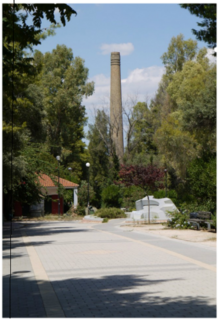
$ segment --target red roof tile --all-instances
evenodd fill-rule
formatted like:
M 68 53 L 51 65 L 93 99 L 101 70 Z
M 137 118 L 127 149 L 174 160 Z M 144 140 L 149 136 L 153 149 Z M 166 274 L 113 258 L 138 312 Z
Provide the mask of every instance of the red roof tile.
M 38 176 L 39 181 L 42 186 L 47 187 L 58 187 L 56 186 L 58 185 L 54 184 L 53 179 L 56 182 L 58 182 L 58 177 L 56 176 L 52 176 L 53 180 L 47 175 L 46 174 L 42 174 Z M 65 179 L 61 178 L 59 178 L 59 182 L 65 187 L 68 188 L 74 187 L 78 187 L 79 185 Z

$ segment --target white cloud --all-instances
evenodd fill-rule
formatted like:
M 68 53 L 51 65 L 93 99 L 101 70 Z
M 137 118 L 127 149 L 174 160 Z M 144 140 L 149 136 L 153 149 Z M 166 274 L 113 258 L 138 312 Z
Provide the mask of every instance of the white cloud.
M 158 88 L 159 83 L 165 71 L 165 67 L 154 66 L 150 66 L 152 67 L 142 68 L 143 69 L 137 68 L 130 72 L 127 78 L 121 80 L 122 96 L 122 103 L 124 108 L 126 109 L 137 103 L 138 101 L 143 102 L 149 102 L 155 95 Z M 83 101 L 83 105 L 85 105 L 87 113 L 88 118 L 88 124 L 93 124 L 95 120 L 96 109 L 104 109 L 106 113 L 110 113 L 110 78 L 102 74 L 97 74 L 88 81 L 95 81 L 95 89 L 94 94 Z M 126 136 L 126 117 L 124 123 L 125 130 L 124 139 Z M 87 125 L 85 128 L 85 134 L 89 130 Z M 85 141 L 88 145 L 88 140 L 85 139 Z
M 122 97 L 122 101 L 125 102 L 131 97 L 136 97 L 137 101 L 141 101 L 146 102 L 146 100 L 150 101 L 154 96 L 158 88 L 159 83 L 161 78 L 165 71 L 165 67 L 154 66 L 149 67 L 141 69 L 138 68 L 130 72 L 127 78 L 121 80 Z M 93 123 L 94 109 L 109 109 L 110 93 L 110 77 L 106 77 L 102 73 L 91 78 L 89 81 L 95 81 L 95 89 L 94 94 L 86 99 L 84 99 L 83 104 L 85 105 L 87 113 L 89 117 L 89 123 Z
M 102 53 L 100 54 L 105 55 L 110 54 L 112 52 L 120 52 L 121 56 L 123 56 L 128 55 L 132 53 L 134 49 L 134 47 L 132 43 L 123 43 L 119 44 L 101 44 L 103 45 L 99 48 L 102 50 Z
M 214 54 L 212 53 L 216 53 L 215 52 L 213 49 L 209 48 L 207 48 L 207 53 L 206 57 L 209 59 L 210 63 L 217 63 L 217 57 L 212 55 Z

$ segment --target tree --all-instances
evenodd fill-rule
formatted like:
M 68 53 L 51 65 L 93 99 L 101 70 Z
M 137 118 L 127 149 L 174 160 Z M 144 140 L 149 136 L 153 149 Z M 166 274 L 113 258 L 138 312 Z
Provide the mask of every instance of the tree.
M 96 193 L 96 206 L 99 207 L 101 206 L 101 193 L 104 187 L 113 184 L 114 180 L 116 180 L 118 176 L 119 166 L 119 161 L 114 149 L 112 142 L 111 136 L 110 123 L 110 119 L 104 110 L 97 110 L 94 125 L 89 125 L 89 129 L 87 137 L 89 141 L 88 149 L 90 165 L 91 182 Z
M 65 26 L 66 22 L 66 18 L 69 21 L 72 14 L 77 14 L 70 6 L 63 4 L 3 4 L 3 76 L 4 92 L 8 90 L 13 97 L 12 92 L 16 89 L 15 84 L 19 83 L 17 76 L 25 72 L 29 76 L 36 72 L 34 69 L 32 64 L 33 58 L 24 55 L 24 50 L 27 49 L 33 50 L 31 46 L 41 44 L 41 38 L 45 39 L 46 36 L 44 31 L 40 29 L 43 16 L 45 13 L 47 18 L 53 25 L 57 23 L 54 17 L 54 13 L 56 9 L 59 9 L 62 24 Z M 33 25 L 28 26 L 26 22 L 27 18 L 30 13 L 33 17 Z M 21 9 L 25 10 L 27 14 L 20 12 Z
M 79 206 L 84 208 L 84 212 L 85 210 L 85 209 L 88 205 L 88 185 L 87 181 L 83 181 L 85 180 L 81 181 L 78 193 L 79 202 Z M 95 196 L 95 194 L 92 186 L 90 184 L 89 189 L 90 206 L 92 203 L 93 205 L 93 200 Z
M 166 65 L 166 72 L 161 83 L 166 85 L 164 88 L 159 88 L 156 98 L 150 102 L 151 111 L 156 111 L 159 121 L 155 129 L 154 136 L 154 141 L 157 146 L 159 155 L 162 162 L 173 167 L 181 179 L 186 181 L 187 168 L 189 164 L 194 158 L 201 157 L 205 151 L 215 152 L 216 94 L 216 66 L 211 64 L 206 56 L 207 52 L 206 48 L 196 51 L 196 42 L 184 41 L 182 35 L 172 39 L 167 52 L 162 56 Z M 179 60 L 179 64 L 175 63 Z
M 133 118 L 135 120 L 136 120 L 134 127 L 132 145 L 133 143 L 134 150 L 133 148 L 133 153 L 141 154 L 146 155 L 146 151 L 148 153 L 152 153 L 152 154 L 156 153 L 157 147 L 153 144 L 152 140 L 153 132 L 154 130 L 152 122 L 152 115 L 146 103 L 142 102 L 138 102 L 136 106 L 134 106 L 133 111 L 134 109 Z
M 54 12 L 56 8 L 60 10 L 62 24 L 65 25 L 66 19 L 69 21 L 72 14 L 76 13 L 71 7 L 61 4 L 48 4 L 44 5 L 40 4 L 17 4 L 3 4 L 3 182 L 4 202 L 6 197 L 7 205 L 10 205 L 10 210 L 12 210 L 12 192 L 14 197 L 18 198 L 18 192 L 21 191 L 19 186 L 23 179 L 28 180 L 33 187 L 28 192 L 34 192 L 33 186 L 35 182 L 34 170 L 29 168 L 27 161 L 21 152 L 34 142 L 43 140 L 44 134 L 42 121 L 44 117 L 42 101 L 42 96 L 37 85 L 34 80 L 39 71 L 33 66 L 33 58 L 25 52 L 28 49 L 32 49 L 33 45 L 40 44 L 40 40 L 53 33 L 55 26 L 46 31 L 40 30 L 42 17 L 45 13 L 49 21 L 56 24 L 54 17 Z M 33 24 L 28 26 L 26 22 L 28 15 L 33 13 Z M 24 9 L 26 14 L 19 12 L 20 9 Z M 36 194 L 32 194 L 33 202 Z
M 73 58 L 72 50 L 64 45 L 58 45 L 51 53 L 47 52 L 43 56 L 36 52 L 36 57 L 38 61 L 42 61 L 43 68 L 42 69 L 41 88 L 44 95 L 43 103 L 46 114 L 45 120 L 47 132 L 46 144 L 50 147 L 50 151 L 53 156 L 62 155 L 62 159 L 66 166 L 70 166 L 80 172 L 82 171 L 82 161 L 85 145 L 82 141 L 84 135 L 83 128 L 87 120 L 86 115 L 85 108 L 82 104 L 83 98 L 92 95 L 94 88 L 94 82 L 87 82 L 88 76 L 88 69 L 84 65 L 84 61 L 79 57 Z
M 199 148 L 198 143 L 192 135 L 187 131 L 183 131 L 180 121 L 182 117 L 181 113 L 177 112 L 169 115 L 166 120 L 163 120 L 161 127 L 157 129 L 157 130 L 154 136 L 154 140 L 157 145 L 163 163 L 173 167 L 176 171 L 179 177 L 184 180 L 186 176 L 187 167 L 190 161 L 197 157 L 199 153 Z
M 126 187 L 131 186 L 133 185 L 138 186 L 145 190 L 146 193 L 152 192 L 157 190 L 159 188 L 163 188 L 163 183 L 161 182 L 164 176 L 164 172 L 162 169 L 158 168 L 155 166 L 150 165 L 146 167 L 145 166 L 131 165 L 129 166 L 121 165 L 119 173 L 119 179 L 118 183 L 121 184 L 125 185 Z
M 115 207 L 117 208 L 121 207 L 122 203 L 122 193 L 119 187 L 113 184 L 104 188 L 101 195 L 102 197 L 102 201 L 103 207 L 107 207 L 107 208 L 111 207 Z
M 210 208 L 212 212 L 216 212 L 216 156 L 211 156 L 208 154 L 204 155 L 203 154 L 203 158 L 198 158 L 192 161 L 188 169 L 188 184 L 193 195 L 198 204 L 203 204 L 203 205 L 207 204 Z
M 184 131 L 189 131 L 201 145 L 201 151 L 206 150 L 215 151 L 216 147 L 216 65 L 212 64 L 210 65 L 208 60 L 205 56 L 207 52 L 206 49 L 201 49 L 195 61 L 186 62 L 182 70 L 174 75 L 173 79 L 168 86 L 167 91 L 173 100 L 176 102 L 179 116 L 181 115 L 181 125 Z
M 111 143 L 109 125 L 109 118 L 103 110 L 97 110 L 97 112 L 94 125 L 89 125 L 89 129 L 87 137 L 89 141 L 88 149 L 91 168 L 90 166 L 91 181 L 94 187 L 96 182 L 101 186 L 104 184 L 109 176 L 110 163 L 109 159 L 111 155 Z
M 180 4 L 181 7 L 189 10 L 191 14 L 193 14 L 199 17 L 204 19 L 201 23 L 197 23 L 198 26 L 204 28 L 202 29 L 197 31 L 194 29 L 192 29 L 193 34 L 195 34 L 197 39 L 208 43 L 210 48 L 215 48 L 216 46 L 216 29 L 217 31 L 216 24 L 216 5 L 217 4 L 214 3 L 210 4 Z
M 184 36 L 181 34 L 176 37 L 172 37 L 171 41 L 168 47 L 168 51 L 164 53 L 161 57 L 163 63 L 166 69 L 166 77 L 170 80 L 172 79 L 172 75 L 179 71 L 181 71 L 185 62 L 186 62 L 195 58 L 197 49 L 197 42 L 192 40 L 193 39 L 184 40 Z
M 13 96 L 9 85 L 6 81 L 3 86 L 3 175 L 3 183 L 5 191 L 8 191 L 11 187 L 12 176 L 15 183 L 19 183 L 21 178 L 24 177 L 27 172 L 27 163 L 21 153 L 22 150 L 28 145 L 34 142 L 43 141 L 45 136 L 43 121 L 44 115 L 43 98 L 40 89 L 34 81 L 34 75 L 29 74 L 20 70 L 15 70 L 14 72 L 16 76 L 15 81 L 16 86 L 13 86 Z M 9 77 L 12 79 L 13 75 L 11 71 Z M 19 55 L 24 55 L 20 51 Z

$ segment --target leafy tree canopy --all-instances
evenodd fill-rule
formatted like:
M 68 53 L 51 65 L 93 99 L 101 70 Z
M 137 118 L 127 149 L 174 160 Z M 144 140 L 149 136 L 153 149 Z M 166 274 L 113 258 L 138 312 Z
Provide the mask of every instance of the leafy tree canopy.
M 152 192 L 156 190 L 158 189 L 156 188 L 163 188 L 163 183 L 161 182 L 164 176 L 164 172 L 162 169 L 155 167 L 157 166 L 148 165 L 146 168 L 145 166 L 131 165 L 129 166 L 121 165 L 119 173 L 119 179 L 118 183 L 120 184 L 124 184 L 126 186 L 131 186 L 133 185 L 138 186 L 142 188 L 147 192 Z
M 196 55 L 197 47 L 197 42 L 192 40 L 193 39 L 184 40 L 184 36 L 181 34 L 176 37 L 172 38 L 167 51 L 161 57 L 163 63 L 166 69 L 166 76 L 168 77 L 169 81 L 175 73 L 182 70 L 184 63 L 188 61 L 193 59 Z
M 209 44 L 209 47 L 214 48 L 216 47 L 216 29 L 217 31 L 216 24 L 216 9 L 217 5 L 215 3 L 207 4 L 201 4 L 197 3 L 199 4 L 180 4 L 181 7 L 189 10 L 191 14 L 193 14 L 203 19 L 202 23 L 197 23 L 197 25 L 203 29 L 199 30 L 192 29 L 193 34 L 195 34 L 198 40 L 201 40 Z

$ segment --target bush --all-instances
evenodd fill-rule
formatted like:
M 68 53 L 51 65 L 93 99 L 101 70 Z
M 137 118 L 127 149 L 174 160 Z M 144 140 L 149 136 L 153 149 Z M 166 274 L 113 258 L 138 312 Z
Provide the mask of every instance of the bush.
M 145 191 L 141 188 L 136 186 L 132 186 L 128 187 L 124 187 L 122 191 L 123 191 L 123 208 L 124 206 L 127 210 L 132 211 L 134 208 L 135 210 L 135 202 L 140 199 L 141 199 L 146 196 L 146 195 Z
M 172 219 L 167 223 L 168 227 L 183 229 L 192 228 L 192 224 L 189 224 L 188 221 L 191 212 L 204 211 L 211 212 L 213 207 L 213 203 L 210 199 L 209 201 L 203 202 L 203 204 L 198 202 L 199 203 L 182 203 L 179 208 L 180 212 L 176 211 L 170 212 L 168 212 L 168 216 Z M 216 214 L 214 213 L 211 217 L 214 223 L 212 225 L 215 229 L 216 227 Z
M 126 214 L 121 209 L 115 208 L 102 208 L 100 209 L 95 212 L 95 216 L 102 218 L 112 219 L 121 218 L 126 218 Z
M 189 216 L 191 212 L 204 211 L 210 212 L 214 214 L 216 213 L 212 211 L 214 206 L 212 201 L 211 200 L 207 201 L 203 201 L 203 204 L 200 200 L 196 203 L 182 203 L 180 206 L 181 213 L 182 212 L 187 213 Z
M 83 215 L 84 217 L 85 213 L 85 206 L 82 206 L 78 205 L 76 210 L 75 211 L 76 214 L 79 215 Z
M 88 183 L 85 181 L 81 181 L 80 186 L 78 192 L 78 202 L 80 206 L 85 208 L 87 206 L 88 202 Z M 95 193 L 92 186 L 90 184 L 89 187 L 89 192 L 90 204 L 92 204 L 92 201 L 95 196 Z
M 169 197 L 176 206 L 177 204 L 177 192 L 174 190 L 171 190 L 167 191 L 167 197 L 168 199 Z M 164 190 L 161 190 L 157 191 L 153 193 L 154 197 L 158 199 L 163 198 L 165 198 L 166 196 L 166 191 Z
M 104 218 L 102 222 L 103 223 L 107 223 L 108 222 L 108 218 Z
M 102 203 L 104 207 L 115 207 L 117 208 L 121 206 L 122 202 L 122 197 L 120 187 L 119 187 L 115 185 L 111 185 L 103 189 L 101 196 L 102 196 Z
M 217 213 L 213 215 L 212 214 L 213 225 L 217 231 L 218 229 L 218 213 Z
M 189 223 L 188 222 L 189 217 L 188 214 L 179 212 L 180 211 L 174 210 L 176 211 L 168 212 L 167 216 L 171 217 L 170 218 L 166 224 L 169 227 L 177 229 L 186 229 L 194 227 Z

